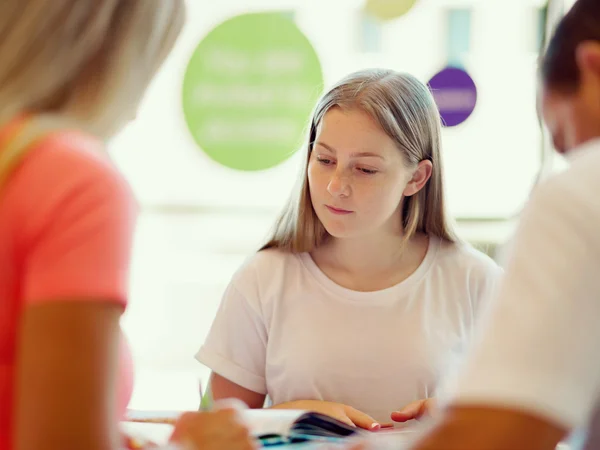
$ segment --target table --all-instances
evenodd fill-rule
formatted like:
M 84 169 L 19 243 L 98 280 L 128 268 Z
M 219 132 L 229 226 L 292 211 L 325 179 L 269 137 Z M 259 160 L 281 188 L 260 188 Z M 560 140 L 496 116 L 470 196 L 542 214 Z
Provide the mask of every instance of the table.
M 139 436 L 160 445 L 166 445 L 173 429 L 172 425 L 161 423 L 121 422 L 121 426 L 123 431 L 133 436 Z M 415 433 L 408 430 L 398 430 L 394 431 L 382 431 L 373 435 L 376 450 L 402 450 L 407 441 L 413 437 Z M 285 449 L 312 450 L 318 450 L 341 449 L 340 445 L 306 444 L 299 444 L 292 446 L 286 446 Z M 165 411 L 140 411 L 138 412 L 147 417 L 168 418 L 173 418 L 176 412 L 170 412 L 167 417 Z M 569 446 L 565 443 L 560 443 L 555 450 L 570 450 Z

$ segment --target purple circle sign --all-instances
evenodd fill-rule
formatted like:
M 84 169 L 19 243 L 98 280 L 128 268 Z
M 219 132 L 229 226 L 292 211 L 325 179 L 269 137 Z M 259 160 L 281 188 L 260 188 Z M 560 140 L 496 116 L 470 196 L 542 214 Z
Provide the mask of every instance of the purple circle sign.
M 460 124 L 467 120 L 474 110 L 477 102 L 477 90 L 474 82 L 467 72 L 462 69 L 453 67 L 447 67 L 435 75 L 429 82 L 430 89 L 440 112 L 443 126 L 452 127 Z

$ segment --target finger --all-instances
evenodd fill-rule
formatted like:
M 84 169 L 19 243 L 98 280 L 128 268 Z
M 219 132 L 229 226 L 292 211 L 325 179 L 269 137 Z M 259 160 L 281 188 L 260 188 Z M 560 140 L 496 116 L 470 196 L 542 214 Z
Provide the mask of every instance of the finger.
M 396 422 L 405 422 L 409 420 L 416 419 L 422 416 L 425 410 L 426 405 L 425 400 L 421 400 L 410 403 L 401 410 L 391 413 L 391 419 Z
M 232 426 L 231 425 L 230 431 L 228 434 L 241 441 L 250 441 L 251 439 L 251 434 L 250 429 L 246 426 L 242 424 L 236 424 Z
M 351 407 L 346 406 L 345 410 L 348 417 L 356 426 L 364 429 L 372 431 L 376 431 L 380 429 L 381 425 L 374 419 L 370 416 L 366 414 Z
M 437 409 L 437 405 L 436 398 L 430 398 L 425 400 L 422 410 L 423 415 L 427 414 L 427 415 L 431 416 L 435 414 Z
M 195 423 L 197 419 L 197 413 L 193 412 L 185 412 L 180 415 L 174 425 L 174 429 L 170 437 L 170 441 L 177 441 L 182 439 L 188 432 L 193 423 Z
M 213 435 L 218 435 L 222 437 L 230 436 L 235 438 L 240 441 L 249 440 L 250 432 L 248 424 L 246 423 L 242 414 L 239 410 L 231 409 L 223 409 L 210 413 L 204 413 L 206 414 L 210 414 L 210 423 L 206 424 L 205 429 L 210 427 Z
M 234 398 L 230 398 L 217 401 L 213 404 L 213 410 L 218 413 L 226 412 L 232 414 L 231 420 L 243 425 L 247 426 L 248 417 L 244 414 L 244 410 L 249 409 L 246 403 L 238 399 Z
M 261 448 L 257 440 L 252 438 L 253 439 L 248 439 L 243 449 L 244 450 L 257 450 L 260 448 Z
M 186 412 L 180 415 L 175 425 L 170 440 L 173 441 L 181 440 L 192 435 L 198 434 L 200 430 L 205 434 L 208 432 L 213 435 L 229 433 L 232 428 L 242 427 L 243 425 L 238 417 L 239 411 L 232 409 L 223 409 L 213 412 Z
M 398 423 L 406 422 L 412 420 L 418 419 L 423 415 L 419 413 L 413 413 L 397 412 L 393 412 L 391 415 L 391 419 L 395 422 L 400 422 Z
M 356 428 L 356 426 L 352 420 L 350 418 L 346 417 L 335 417 L 335 419 L 340 421 L 354 428 Z

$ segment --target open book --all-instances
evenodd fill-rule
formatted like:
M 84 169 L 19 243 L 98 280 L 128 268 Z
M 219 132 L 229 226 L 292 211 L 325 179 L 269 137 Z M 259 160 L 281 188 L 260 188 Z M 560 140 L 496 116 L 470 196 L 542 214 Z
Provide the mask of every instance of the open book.
M 348 438 L 366 438 L 371 445 L 367 448 L 381 450 L 401 450 L 408 441 L 417 434 L 420 428 L 419 424 L 399 424 L 394 428 L 387 428 L 372 432 L 351 426 L 325 415 L 314 412 L 295 410 L 260 409 L 242 411 L 242 416 L 248 425 L 253 435 L 268 446 L 286 443 L 296 443 L 312 441 L 342 442 Z
M 292 442 L 302 442 L 312 440 L 320 440 L 335 441 L 357 435 L 362 432 L 358 429 L 328 416 L 314 412 L 295 410 L 258 409 L 242 411 L 242 416 L 254 436 L 264 442 L 286 440 Z
M 242 419 L 249 428 L 252 435 L 265 444 L 272 445 L 285 442 L 324 441 L 338 441 L 353 436 L 357 436 L 362 433 L 358 428 L 352 427 L 342 422 L 322 414 L 308 411 L 269 409 L 250 409 L 240 411 Z M 149 411 L 129 410 L 124 421 L 128 422 L 166 424 L 174 424 L 181 412 L 171 411 Z

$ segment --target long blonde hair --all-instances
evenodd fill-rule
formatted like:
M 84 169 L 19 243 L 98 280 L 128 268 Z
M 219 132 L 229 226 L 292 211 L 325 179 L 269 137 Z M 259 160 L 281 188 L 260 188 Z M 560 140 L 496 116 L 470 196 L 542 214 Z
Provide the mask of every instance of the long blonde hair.
M 433 166 L 431 178 L 417 194 L 404 198 L 401 210 L 403 229 L 403 243 L 407 242 L 417 232 L 433 235 L 450 242 L 458 242 L 445 210 L 442 163 L 440 155 L 441 141 L 441 122 L 438 109 L 428 88 L 413 76 L 383 69 L 371 69 L 353 73 L 341 80 L 322 97 L 317 104 L 311 122 L 301 176 L 295 192 L 275 225 L 273 233 L 268 242 L 262 249 L 277 248 L 291 252 L 309 252 L 323 243 L 328 235 L 313 208 L 308 185 L 308 165 L 318 127 L 325 114 L 332 108 L 358 109 L 368 114 L 398 146 L 408 167 L 415 167 L 420 161 L 430 160 Z
M 12 140 L 4 144 L 0 152 L 0 188 L 35 140 L 56 128 L 78 128 L 106 139 L 116 132 L 132 117 L 150 81 L 171 49 L 184 23 L 184 0 L 3 0 L 0 4 L 0 127 L 26 113 L 29 118 Z
M 134 115 L 137 105 L 156 71 L 171 48 L 184 22 L 184 0 L 3 0 L 0 4 L 0 125 L 23 113 L 60 115 L 90 129 L 100 136 L 108 137 Z

